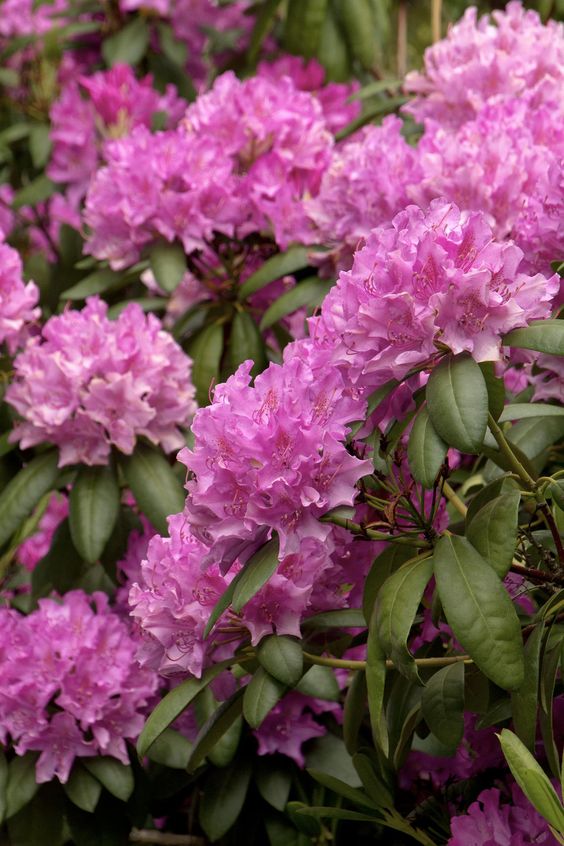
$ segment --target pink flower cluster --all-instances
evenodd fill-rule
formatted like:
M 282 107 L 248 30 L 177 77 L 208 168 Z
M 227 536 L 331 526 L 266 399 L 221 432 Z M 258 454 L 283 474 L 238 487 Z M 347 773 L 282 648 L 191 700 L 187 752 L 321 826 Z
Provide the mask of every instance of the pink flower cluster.
M 110 70 L 98 72 L 89 77 L 83 75 L 76 80 L 72 78 L 65 84 L 59 97 L 53 104 L 50 111 L 51 129 L 50 134 L 53 145 L 51 159 L 47 169 L 48 175 L 56 182 L 67 184 L 73 188 L 73 197 L 79 199 L 84 195 L 90 179 L 103 158 L 105 141 L 126 135 L 135 127 L 141 125 L 150 128 L 153 116 L 160 111 L 166 114 L 168 124 L 172 126 L 179 120 L 185 109 L 186 103 L 178 97 L 172 85 L 167 86 L 166 94 L 162 95 L 153 88 L 151 75 L 137 81 L 130 66 L 118 64 Z
M 281 248 L 310 228 L 303 209 L 304 196 L 316 193 L 331 154 L 332 137 L 326 127 L 318 101 L 309 93 L 297 91 L 287 77 L 277 81 L 256 77 L 241 82 L 231 72 L 218 77 L 212 89 L 191 105 L 177 130 L 153 134 L 140 126 L 127 137 L 106 145 L 107 166 L 99 170 L 88 192 L 85 220 L 93 232 L 87 242 L 87 251 L 118 269 L 136 262 L 143 248 L 161 237 L 169 241 L 179 239 L 188 253 L 205 247 L 216 231 L 240 239 L 252 232 L 271 230 Z
M 92 296 L 83 311 L 71 310 L 47 320 L 40 337 L 33 338 L 14 361 L 15 376 L 5 396 L 23 418 L 10 437 L 24 448 L 48 441 L 60 447 L 60 466 L 77 462 L 93 465 L 107 463 L 112 445 L 126 454 L 132 454 L 137 437 L 146 437 L 169 453 L 185 443 L 180 428 L 189 424 L 195 409 L 194 388 L 190 381 L 191 361 L 153 315 L 145 315 L 137 304 L 129 304 L 114 321 L 107 318 L 107 304 Z
M 2 4 L 2 14 L 0 18 L 0 36 L 8 39 L 15 37 L 30 35 L 37 35 L 48 31 L 55 26 L 61 26 L 60 15 L 68 10 L 68 0 L 55 0 L 51 2 L 38 4 L 32 0 L 5 0 Z
M 412 72 L 406 78 L 405 89 L 418 96 L 403 108 L 421 122 L 436 121 L 446 127 L 457 127 L 466 121 L 474 118 L 485 105 L 517 97 L 525 97 L 538 105 L 547 97 L 551 98 L 564 83 L 564 27 L 552 20 L 543 25 L 536 11 L 525 10 L 520 2 L 510 2 L 504 11 L 493 11 L 494 26 L 485 15 L 479 19 L 477 9 L 470 7 L 459 22 L 450 28 L 447 37 L 426 50 L 424 73 Z
M 46 508 L 39 521 L 37 531 L 23 542 L 18 548 L 16 558 L 29 572 L 33 571 L 41 559 L 46 556 L 50 549 L 54 534 L 61 523 L 68 516 L 69 510 L 68 498 L 64 494 L 53 493 L 50 497 Z
M 32 282 L 25 283 L 23 279 L 23 272 L 22 263 L 18 252 L 0 240 L 0 344 L 5 343 L 9 351 L 12 355 L 25 341 L 29 333 L 29 325 L 37 321 L 40 315 L 40 311 L 38 307 L 39 293 L 37 286 Z
M 426 212 L 412 205 L 396 216 L 390 225 L 374 229 L 363 248 L 356 253 L 351 271 L 343 273 L 323 303 L 320 317 L 311 321 L 310 331 L 316 346 L 327 351 L 333 365 L 337 365 L 349 381 L 372 389 L 392 378 L 403 378 L 410 369 L 435 355 L 438 341 L 456 353 L 468 350 L 477 361 L 496 360 L 500 357 L 501 337 L 512 328 L 526 325 L 531 319 L 549 317 L 551 301 L 559 287 L 558 277 L 530 276 L 518 270 L 523 252 L 510 242 L 496 242 L 484 214 L 477 212 L 462 212 L 452 203 L 436 200 Z
M 107 597 L 99 592 L 90 597 L 78 590 L 67 593 L 61 600 L 47 599 L 39 600 L 39 609 L 24 617 L 12 610 L 0 609 L 0 738 L 2 743 L 12 742 L 17 755 L 30 751 L 41 751 L 36 767 L 37 783 L 50 781 L 55 776 L 64 784 L 67 780 L 75 758 L 107 755 L 129 764 L 126 741 L 136 739 L 144 723 L 144 709 L 157 688 L 156 676 L 149 671 L 138 667 L 134 660 L 136 645 L 126 625 L 109 609 Z
M 285 696 L 269 713 L 259 728 L 254 732 L 259 744 L 258 755 L 282 754 L 292 759 L 300 767 L 305 767 L 305 757 L 302 747 L 309 739 L 325 736 L 327 729 L 314 719 L 315 714 L 340 711 L 339 704 L 305 696 L 293 690 Z

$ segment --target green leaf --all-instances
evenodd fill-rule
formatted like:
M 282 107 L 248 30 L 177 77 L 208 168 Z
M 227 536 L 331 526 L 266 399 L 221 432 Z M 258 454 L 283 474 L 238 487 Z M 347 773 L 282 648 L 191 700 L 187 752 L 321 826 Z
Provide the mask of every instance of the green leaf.
M 185 770 L 192 750 L 192 744 L 179 732 L 171 728 L 166 728 L 159 736 L 149 748 L 147 755 L 150 760 L 171 768 Z
M 520 486 L 511 478 L 505 476 L 496 479 L 486 485 L 474 495 L 468 505 L 468 510 L 466 518 L 467 523 L 471 522 L 479 511 L 489 502 L 502 494 L 518 491 Z
M 550 781 L 531 753 L 513 732 L 507 729 L 503 729 L 499 736 L 503 752 L 513 776 L 525 795 L 541 816 L 561 834 L 564 834 L 564 809 Z
M 502 343 L 507 346 L 538 351 L 544 353 L 555 355 L 564 355 L 564 321 L 558 319 L 534 320 L 526 327 L 513 330 L 503 338 Z
M 433 734 L 447 747 L 454 751 L 458 746 L 462 738 L 464 730 L 464 665 L 461 661 L 444 667 L 431 676 L 423 690 L 421 704 L 423 716 Z
M 351 74 L 351 59 L 346 41 L 342 35 L 331 3 L 327 9 L 321 30 L 317 53 L 317 58 L 326 70 L 325 82 L 340 82 L 349 81 Z
M 75 805 L 85 811 L 90 813 L 94 812 L 102 790 L 102 784 L 81 765 L 80 761 L 75 760 L 69 779 L 63 786 L 65 793 Z
M 413 558 L 413 549 L 406 546 L 402 546 L 397 544 L 390 544 L 381 554 L 376 557 L 365 581 L 363 601 L 363 611 L 365 620 L 370 620 L 376 597 L 380 588 L 389 576 L 394 572 L 404 563 Z
M 274 808 L 282 812 L 288 800 L 292 782 L 292 771 L 290 767 L 290 762 L 282 758 L 276 760 L 271 763 L 270 756 L 262 756 L 257 759 L 255 767 L 257 788 L 263 799 Z
M 269 259 L 243 283 L 239 290 L 238 299 L 243 300 L 260 290 L 273 281 L 308 266 L 309 260 L 309 251 L 304 247 L 297 245 L 289 248 L 286 252 L 277 254 Z
M 17 210 L 25 206 L 33 206 L 48 199 L 56 192 L 57 188 L 54 182 L 45 175 L 41 175 L 15 193 L 12 203 L 12 207 Z
M 306 766 L 315 770 L 336 778 L 354 788 L 361 788 L 361 781 L 343 741 L 340 737 L 329 731 L 325 736 L 313 739 L 308 746 L 306 754 Z
M 48 124 L 36 124 L 31 129 L 29 139 L 29 149 L 33 164 L 36 169 L 42 169 L 47 163 L 49 159 L 52 147 L 52 143 L 50 137 L 50 128 Z
M 8 767 L 8 776 L 6 792 L 6 806 L 5 819 L 9 819 L 30 802 L 40 786 L 36 782 L 36 775 L 35 768 L 38 755 L 29 752 L 22 756 L 14 756 Z
M 256 8 L 255 24 L 251 33 L 247 55 L 247 61 L 250 66 L 254 66 L 258 58 L 264 40 L 273 26 L 277 9 L 280 4 L 281 0 L 266 0 Z
M 365 628 L 366 622 L 364 615 L 361 609 L 349 608 L 351 609 L 338 609 L 331 611 L 322 612 L 306 619 L 302 622 L 302 626 L 315 629 L 332 628 Z
M 192 375 L 192 381 L 196 389 L 196 397 L 198 404 L 203 407 L 209 404 L 212 390 L 219 378 L 219 372 L 224 343 L 223 325 L 214 322 L 200 331 L 191 341 L 187 349 L 188 353 L 193 360 Z
M 135 18 L 122 29 L 113 35 L 106 38 L 102 43 L 102 54 L 105 62 L 110 68 L 119 63 L 134 65 L 142 59 L 148 47 L 150 34 L 148 25 L 143 17 L 139 16 Z
M 304 806 L 297 809 L 297 813 L 318 818 L 327 818 L 352 821 L 360 822 L 365 821 L 370 821 L 374 823 L 381 823 L 380 817 L 375 812 L 373 815 L 363 814 L 355 811 L 345 810 L 336 807 L 308 806 Z
M 192 753 L 189 760 L 187 769 L 190 773 L 195 770 L 234 723 L 242 715 L 244 689 L 240 688 L 227 700 L 219 705 L 201 729 L 194 743 Z
M 184 506 L 185 498 L 182 486 L 167 460 L 159 450 L 138 442 L 132 455 L 119 457 L 126 481 L 132 492 L 139 507 L 161 535 L 168 535 L 167 517 L 180 512 Z
M 436 432 L 447 444 L 467 453 L 476 453 L 480 451 L 486 431 L 488 415 L 488 394 L 485 380 L 478 364 L 467 353 L 462 355 L 445 357 L 432 372 L 426 387 L 427 406 L 430 417 Z
M 366 0 L 336 0 L 335 4 L 350 51 L 355 59 L 357 59 L 363 69 L 369 71 L 374 71 L 377 57 L 377 34 L 371 6 Z
M 373 763 L 368 755 L 362 752 L 353 755 L 353 764 L 361 780 L 363 786 L 365 790 L 378 807 L 387 808 L 393 807 L 393 798 L 388 788 L 376 772 Z
M 354 674 L 348 688 L 344 703 L 343 718 L 343 738 L 348 752 L 351 756 L 357 751 L 358 745 L 358 735 L 364 718 L 367 699 L 367 692 L 366 675 L 364 671 L 358 670 Z
M 57 846 L 61 846 L 68 842 L 64 829 L 64 810 L 62 802 L 63 797 L 57 783 L 52 782 L 40 786 L 40 789 L 28 804 L 10 818 L 7 825 L 9 842 L 13 846 Z
M 488 403 L 489 411 L 497 422 L 503 410 L 505 401 L 505 386 L 503 378 L 496 376 L 495 362 L 481 362 L 479 365 L 483 375 L 488 393 Z
M 250 375 L 254 377 L 264 370 L 267 365 L 267 361 L 264 342 L 255 322 L 248 312 L 238 310 L 232 323 L 229 344 L 229 363 L 231 372 L 235 372 L 241 363 L 249 359 L 255 362 Z
M 157 25 L 159 36 L 159 43 L 164 55 L 172 62 L 180 67 L 184 73 L 188 54 L 187 43 L 176 38 L 172 27 L 168 24 L 161 21 Z
M 8 763 L 4 751 L 0 747 L 0 826 L 5 818 L 6 810 L 7 796 L 6 794 L 8 781 L 9 771 Z
M 330 701 L 338 701 L 340 698 L 340 689 L 332 669 L 328 667 L 317 665 L 313 665 L 304 675 L 294 689 L 303 695 Z
M 286 636 L 269 635 L 260 642 L 257 652 L 257 657 L 260 663 L 269 674 L 284 684 L 291 687 L 299 681 L 303 674 L 303 653 L 301 644 L 299 640 Z
M 307 4 L 300 0 L 289 0 L 283 36 L 283 43 L 288 52 L 311 58 L 316 55 L 320 38 L 328 0 L 308 0 Z
M 306 807 L 304 803 L 296 801 L 292 801 L 287 804 L 285 811 L 287 816 L 299 831 L 301 835 L 299 843 L 300 845 L 311 842 L 311 840 L 305 840 L 304 835 L 309 838 L 317 838 L 321 832 L 321 826 L 318 820 L 303 815 L 299 812 Z
M 61 594 L 75 587 L 84 573 L 84 562 L 76 550 L 72 541 L 68 520 L 64 520 L 56 530 L 48 553 L 35 567 L 31 577 L 32 597 L 34 601 L 41 597 L 46 596 L 54 590 Z
M 69 524 L 73 543 L 77 550 L 87 562 L 93 563 L 99 559 L 113 531 L 119 513 L 120 491 L 115 471 L 112 466 L 96 467 L 85 467 L 81 468 L 72 487 L 70 498 Z
M 152 247 L 149 256 L 150 266 L 156 281 L 160 288 L 171 294 L 178 286 L 186 273 L 187 267 L 186 254 L 181 244 L 177 242 L 169 243 L 163 242 L 159 242 Z
M 427 488 L 433 488 L 440 469 L 443 464 L 448 448 L 447 444 L 439 437 L 432 423 L 426 407 L 422 407 L 417 415 L 409 437 L 407 454 L 410 468 L 414 478 Z
M 494 569 L 500 578 L 504 578 L 510 567 L 514 555 L 517 542 L 518 522 L 518 515 L 520 503 L 520 495 L 518 490 L 500 495 L 487 503 L 467 521 L 466 536 L 470 542 Z
M 564 417 L 545 417 L 526 419 L 520 421 L 510 428 L 506 434 L 508 440 L 519 449 L 530 459 L 534 459 L 550 446 L 558 441 L 564 434 Z
M 376 598 L 373 619 L 377 620 L 378 636 L 385 653 L 390 655 L 397 669 L 408 678 L 418 678 L 417 669 L 413 658 L 407 647 L 407 642 L 415 616 L 424 592 L 433 572 L 433 562 L 431 557 L 423 557 L 406 563 L 384 582 Z
M 383 753 L 387 757 L 389 753 L 389 743 L 387 727 L 384 710 L 384 692 L 386 680 L 386 668 L 385 657 L 378 634 L 378 625 L 377 606 L 375 605 L 370 621 L 367 645 L 367 656 L 366 677 L 370 722 L 374 743 Z
M 539 402 L 533 402 L 529 403 L 521 403 L 509 404 L 505 406 L 499 420 L 500 423 L 528 418 L 537 417 L 564 416 L 564 409 L 562 406 Z
M 114 796 L 124 802 L 128 800 L 132 793 L 134 788 L 134 779 L 131 767 L 122 763 L 113 757 L 101 756 L 103 757 L 87 758 L 82 759 L 83 766 Z
M 254 674 L 252 679 L 245 689 L 243 701 L 243 715 L 248 724 L 255 729 L 259 727 L 267 715 L 283 696 L 287 688 L 286 684 L 271 676 L 263 667 L 259 667 Z
M 43 496 L 54 487 L 59 473 L 57 465 L 58 455 L 56 451 L 50 450 L 32 459 L 4 488 L 0 496 L 0 546 L 6 542 L 32 512 Z
M 560 767 L 559 754 L 554 737 L 553 712 L 553 704 L 555 693 L 555 684 L 560 667 L 563 642 L 560 635 L 555 646 L 545 650 L 542 659 L 540 675 L 540 702 L 539 721 L 547 760 L 555 778 L 560 778 Z
M 321 785 L 325 787 L 354 804 L 372 810 L 377 808 L 377 806 L 370 797 L 365 794 L 362 790 L 352 787 L 334 776 L 328 774 L 308 767 L 307 771 L 310 776 Z
M 240 574 L 241 578 L 237 580 L 233 595 L 232 606 L 235 612 L 239 613 L 250 599 L 260 590 L 276 570 L 279 562 L 279 541 L 276 535 L 251 557 Z
M 75 285 L 63 291 L 61 295 L 61 299 L 74 300 L 82 300 L 91 295 L 103 293 L 116 287 L 123 279 L 124 274 L 106 268 L 95 271 L 88 275 Z
M 284 293 L 270 305 L 264 314 L 260 322 L 260 330 L 264 331 L 287 315 L 292 313 L 305 306 L 311 309 L 319 306 L 333 285 L 333 281 L 322 280 L 317 277 L 310 277 L 300 282 L 294 287 Z
M 524 679 L 523 649 L 520 625 L 513 603 L 499 578 L 491 567 L 465 538 L 452 535 L 442 537 L 436 546 L 434 554 L 434 570 L 440 597 L 446 617 L 457 639 L 467 651 L 484 674 L 500 687 L 511 690 L 520 687 Z
M 211 773 L 205 783 L 199 810 L 199 820 L 204 832 L 212 843 L 217 841 L 231 828 L 239 816 L 246 798 L 251 772 L 251 767 L 249 761 L 241 759 L 228 768 L 219 769 Z

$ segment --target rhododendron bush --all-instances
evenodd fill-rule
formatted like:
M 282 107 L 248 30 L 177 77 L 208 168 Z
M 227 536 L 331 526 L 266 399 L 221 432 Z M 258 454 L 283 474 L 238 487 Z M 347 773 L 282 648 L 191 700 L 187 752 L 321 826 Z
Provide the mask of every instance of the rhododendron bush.
M 298 846 L 418 842 L 426 846 L 563 845 L 564 641 L 564 177 L 564 29 L 561 2 L 536 4 L 386 3 L 379 0 L 56 0 L 5 0 L 0 6 L 0 591 L 0 843 L 15 846 L 119 844 Z

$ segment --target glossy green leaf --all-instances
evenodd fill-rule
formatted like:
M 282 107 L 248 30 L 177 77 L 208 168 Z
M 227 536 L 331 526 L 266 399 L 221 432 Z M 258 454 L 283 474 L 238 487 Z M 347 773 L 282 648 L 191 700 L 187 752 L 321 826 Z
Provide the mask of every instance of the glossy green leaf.
M 381 553 L 376 557 L 365 581 L 363 601 L 363 612 L 366 620 L 370 620 L 376 597 L 380 588 L 389 576 L 394 572 L 404 563 L 413 558 L 413 549 L 406 546 L 402 546 L 397 544 L 391 544 Z
M 119 513 L 120 491 L 114 468 L 110 466 L 98 467 L 83 466 L 80 470 L 73 485 L 70 496 L 69 526 L 73 543 L 77 550 L 87 562 L 93 563 L 99 559 L 113 531 Z
M 217 743 L 240 717 L 242 713 L 244 688 L 240 688 L 227 700 L 221 703 L 206 722 L 199 732 L 194 742 L 192 753 L 189 760 L 187 769 L 191 773 L 201 764 Z
M 102 785 L 100 781 L 92 775 L 81 765 L 80 761 L 75 760 L 70 776 L 67 782 L 63 787 L 66 794 L 75 805 L 85 811 L 90 813 L 94 812 L 102 790 Z
M 351 73 L 351 58 L 346 40 L 342 36 L 333 6 L 330 0 L 321 29 L 317 52 L 317 58 L 326 70 L 326 82 L 343 82 L 349 80 Z
M 564 835 L 564 809 L 550 781 L 531 753 L 513 732 L 507 729 L 503 729 L 499 736 L 503 752 L 513 776 L 525 795 L 536 809 L 560 834 Z
M 468 511 L 466 517 L 467 524 L 472 521 L 477 513 L 489 502 L 494 499 L 503 494 L 512 493 L 519 490 L 519 486 L 514 480 L 506 476 L 494 480 L 479 490 L 472 498 L 468 504 Z
M 372 734 L 375 745 L 381 750 L 387 758 L 389 751 L 389 741 L 384 709 L 384 692 L 386 680 L 386 666 L 384 652 L 378 634 L 378 625 L 377 606 L 375 605 L 370 622 L 367 646 L 367 655 L 366 678 L 369 711 Z
M 254 377 L 264 370 L 267 365 L 265 346 L 257 325 L 249 313 L 245 311 L 237 311 L 231 326 L 231 333 L 229 341 L 229 364 L 231 372 L 235 372 L 241 363 L 249 359 L 255 362 L 250 374 Z
M 241 572 L 241 577 L 237 582 L 233 595 L 232 604 L 234 611 L 238 614 L 249 600 L 260 590 L 277 568 L 279 561 L 279 543 L 277 535 L 256 552 L 249 560 Z
M 328 0 L 310 0 L 306 3 L 301 0 L 289 0 L 283 37 L 284 48 L 291 52 L 311 59 L 316 55 L 320 39 L 323 23 L 327 8 Z
M 12 203 L 12 207 L 17 210 L 25 206 L 33 206 L 48 199 L 56 192 L 57 188 L 54 182 L 45 175 L 41 175 L 15 193 Z
M 196 398 L 199 406 L 205 406 L 209 404 L 212 391 L 219 379 L 219 373 L 224 344 L 223 326 L 218 323 L 213 323 L 200 331 L 191 341 L 187 350 L 193 360 L 192 373 L 192 381 L 196 389 Z
M 385 654 L 389 655 L 400 672 L 409 678 L 417 678 L 417 667 L 407 647 L 407 641 L 424 592 L 433 572 L 433 562 L 431 557 L 422 557 L 406 563 L 384 582 L 376 598 L 373 615 L 373 619 L 377 621 L 378 635 Z
M 143 58 L 149 44 L 150 30 L 144 17 L 139 16 L 135 18 L 122 29 L 102 41 L 102 55 L 107 65 L 111 67 L 119 63 L 135 65 Z
M 150 266 L 156 281 L 162 290 L 171 293 L 176 289 L 182 280 L 187 270 L 187 263 L 185 251 L 180 243 L 176 242 L 171 243 L 159 242 L 152 247 L 149 256 Z
M 408 460 L 413 477 L 427 488 L 432 488 L 446 456 L 448 446 L 437 433 L 432 423 L 426 407 L 422 407 L 416 417 L 408 440 Z
M 309 261 L 307 248 L 296 245 L 281 253 L 277 254 L 263 263 L 260 268 L 247 279 L 239 289 L 238 299 L 243 300 L 277 279 L 307 267 Z
M 322 612 L 307 618 L 303 621 L 302 626 L 311 629 L 336 628 L 364 628 L 366 625 L 365 617 L 361 609 L 336 609 L 332 611 Z
M 564 416 L 564 407 L 541 402 L 521 403 L 509 404 L 505 406 L 499 420 L 500 423 L 536 417 Z
M 393 799 L 391 793 L 379 774 L 377 773 L 373 762 L 368 755 L 363 752 L 360 752 L 353 755 L 353 764 L 361 780 L 363 786 L 365 790 L 378 807 L 387 808 L 393 807 Z
M 106 756 L 82 759 L 83 766 L 114 796 L 124 802 L 128 800 L 132 793 L 134 788 L 134 778 L 131 766 L 123 764 L 115 758 Z
M 57 465 L 58 453 L 54 450 L 50 450 L 34 458 L 13 478 L 7 484 L 0 495 L 0 545 L 4 544 L 13 534 L 30 514 L 45 494 L 54 488 L 59 472 Z
M 311 277 L 300 282 L 294 287 L 284 293 L 271 304 L 265 312 L 260 322 L 260 330 L 264 331 L 284 317 L 303 307 L 314 308 L 321 303 L 333 285 L 332 281 L 323 280 L 316 277 Z
M 230 829 L 240 815 L 246 797 L 251 774 L 251 766 L 248 760 L 243 759 L 234 762 L 230 767 L 218 769 L 211 773 L 205 784 L 199 809 L 199 820 L 203 830 L 211 842 L 218 840 Z
M 518 526 L 518 515 L 520 503 L 520 493 L 516 491 L 503 494 L 488 502 L 467 522 L 466 537 L 482 556 L 494 569 L 500 578 L 504 578 L 510 567 L 516 549 Z
M 346 694 L 343 713 L 343 738 L 348 752 L 351 756 L 357 751 L 358 745 L 358 736 L 364 718 L 367 700 L 367 691 L 366 676 L 365 672 L 361 670 L 356 670 L 353 675 Z
M 260 642 L 257 652 L 257 658 L 264 669 L 272 676 L 284 684 L 292 687 L 299 681 L 303 674 L 303 653 L 301 644 L 299 640 L 286 636 L 269 635 Z
M 507 439 L 520 450 L 530 459 L 534 459 L 545 450 L 564 436 L 564 417 L 550 417 L 523 419 L 510 428 L 506 434 Z
M 484 377 L 478 364 L 467 353 L 455 356 L 446 356 L 432 372 L 426 387 L 427 406 L 430 417 L 436 432 L 447 444 L 467 453 L 476 453 L 480 451 L 486 431 L 488 415 L 488 393 Z
M 503 410 L 505 401 L 505 386 L 503 378 L 496 375 L 496 367 L 495 362 L 481 362 L 479 365 L 485 380 L 488 396 L 488 403 L 489 411 L 497 422 Z
M 304 695 L 329 701 L 338 701 L 340 697 L 340 689 L 332 669 L 328 667 L 317 665 L 313 665 L 304 675 L 294 689 Z
M 254 66 L 258 58 L 263 43 L 274 24 L 276 13 L 281 0 L 266 0 L 256 9 L 255 21 L 249 42 L 249 47 L 247 53 L 247 60 L 250 66 Z
M 346 799 L 355 805 L 372 810 L 378 807 L 369 796 L 364 793 L 361 789 L 352 787 L 334 776 L 328 774 L 308 767 L 307 771 L 313 779 L 323 786 Z
M 166 728 L 149 748 L 147 755 L 151 761 L 155 762 L 174 769 L 186 769 L 193 745 L 179 732 L 171 728 Z
M 307 767 L 327 774 L 337 778 L 352 787 L 359 789 L 362 785 L 357 772 L 353 765 L 352 759 L 342 739 L 331 731 L 323 736 L 313 739 L 307 748 L 305 757 Z
M 40 787 L 36 782 L 36 768 L 37 754 L 29 752 L 22 756 L 15 756 L 9 764 L 6 792 L 6 804 L 5 819 L 9 819 L 29 803 Z
M 559 481 L 551 483 L 548 488 L 547 494 L 553 501 L 556 506 L 562 511 L 564 511 L 564 480 L 559 480 Z
M 523 647 L 520 626 L 514 606 L 500 579 L 491 567 L 465 538 L 452 535 L 442 537 L 436 546 L 434 554 L 434 570 L 439 594 L 448 623 L 452 628 L 455 636 L 485 675 L 504 689 L 515 690 L 523 683 L 524 677 Z
M 377 37 L 375 23 L 370 4 L 364 0 L 336 0 L 335 5 L 351 54 L 366 71 L 374 71 L 377 57 Z
M 180 512 L 184 508 L 185 497 L 183 488 L 167 460 L 159 449 L 138 442 L 132 456 L 120 455 L 120 462 L 126 480 L 140 508 L 161 535 L 168 535 L 167 517 Z
M 259 756 L 255 765 L 255 777 L 256 785 L 263 799 L 270 805 L 279 811 L 283 811 L 288 800 L 292 782 L 292 771 L 290 761 L 286 762 L 282 759 L 272 761 L 269 756 Z
M 253 728 L 258 728 L 268 714 L 286 692 L 287 685 L 270 675 L 263 667 L 259 667 L 254 674 L 250 682 L 245 689 L 243 701 L 243 715 L 248 724 Z
M 464 664 L 460 662 L 443 667 L 434 673 L 427 682 L 422 693 L 421 706 L 424 719 L 435 736 L 447 747 L 454 751 L 458 746 L 462 738 L 464 730 Z
M 533 350 L 552 355 L 564 355 L 564 321 L 556 319 L 534 320 L 526 327 L 513 330 L 503 338 L 502 344 L 516 348 Z
M 109 269 L 104 268 L 93 272 L 71 287 L 63 291 L 61 295 L 61 299 L 65 300 L 82 300 L 91 295 L 103 293 L 112 289 L 118 285 L 123 279 L 123 274 Z

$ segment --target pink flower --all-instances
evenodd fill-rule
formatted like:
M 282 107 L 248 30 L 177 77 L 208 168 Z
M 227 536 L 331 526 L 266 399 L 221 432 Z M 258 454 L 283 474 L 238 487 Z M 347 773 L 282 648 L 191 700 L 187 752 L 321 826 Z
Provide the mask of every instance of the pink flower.
M 313 707 L 315 713 L 335 710 L 335 703 L 313 699 L 296 692 L 290 692 L 271 710 L 261 725 L 254 733 L 259 743 L 258 755 L 283 754 L 292 759 L 300 767 L 305 767 L 305 759 L 302 747 L 304 743 L 316 737 L 323 737 L 326 733 L 326 728 L 316 721 L 311 711 L 306 709 Z
M 53 493 L 39 522 L 37 531 L 21 544 L 17 551 L 17 559 L 30 573 L 42 558 L 49 552 L 52 540 L 56 530 L 62 522 L 68 515 L 69 509 L 68 500 L 65 494 Z
M 39 292 L 37 286 L 32 282 L 25 283 L 23 279 L 23 271 L 22 264 L 19 254 L 8 245 L 0 241 L 0 344 L 5 343 L 9 351 L 12 355 L 27 339 L 29 332 L 29 324 L 37 321 L 40 315 L 40 310 L 37 306 L 39 298 Z
M 114 321 L 108 320 L 106 303 L 92 296 L 82 311 L 69 310 L 46 321 L 41 337 L 32 339 L 14 363 L 15 377 L 6 394 L 7 399 L 23 418 L 11 436 L 24 448 L 49 441 L 60 447 L 60 467 L 71 463 L 106 464 L 113 446 L 128 454 L 132 453 L 137 437 L 145 437 L 168 452 L 178 449 L 185 442 L 179 428 L 188 425 L 195 410 L 194 389 L 190 381 L 191 361 L 152 315 L 145 315 L 137 305 L 129 304 Z

